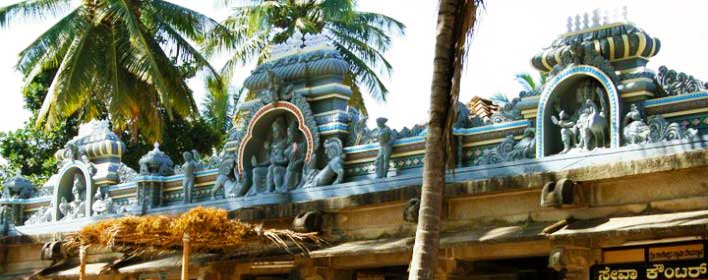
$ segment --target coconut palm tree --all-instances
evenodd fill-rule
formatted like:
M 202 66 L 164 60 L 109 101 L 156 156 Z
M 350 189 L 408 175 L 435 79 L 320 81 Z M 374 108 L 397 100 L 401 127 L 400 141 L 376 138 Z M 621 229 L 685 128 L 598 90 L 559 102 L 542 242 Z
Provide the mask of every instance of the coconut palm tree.
M 434 279 L 439 243 L 440 227 L 446 166 L 454 167 L 455 158 L 454 154 L 452 128 L 455 119 L 460 86 L 460 80 L 462 69 L 465 63 L 468 39 L 472 36 L 472 32 L 476 22 L 478 7 L 482 4 L 482 0 L 440 0 L 438 14 L 433 76 L 431 90 L 430 119 L 428 124 L 427 131 L 420 210 L 413 252 L 409 272 L 409 279 Z
M 522 87 L 524 91 L 532 95 L 538 95 L 543 91 L 543 86 L 546 82 L 547 78 L 547 74 L 541 72 L 538 79 L 535 79 L 531 74 L 527 72 L 522 72 L 524 73 L 519 73 L 515 75 L 516 80 Z
M 59 21 L 48 29 L 20 53 L 17 67 L 25 76 L 25 81 L 32 81 L 35 76 L 50 69 L 57 69 L 37 118 L 37 126 L 52 127 L 68 116 L 78 114 L 82 120 L 108 115 L 116 130 L 130 129 L 135 136 L 139 132 L 152 141 L 160 138 L 162 119 L 159 114 L 161 110 L 172 118 L 174 113 L 181 117 L 198 115 L 197 108 L 185 80 L 198 69 L 205 68 L 217 75 L 206 60 L 189 41 L 202 42 L 207 34 L 217 35 L 225 30 L 217 22 L 202 14 L 162 0 L 83 0 L 77 5 L 72 5 L 71 0 L 25 0 L 0 9 L 0 27 L 8 27 L 19 19 L 45 19 L 52 16 L 64 15 Z
M 403 34 L 405 27 L 401 22 L 381 14 L 357 11 L 356 0 L 247 0 L 234 7 L 234 13 L 222 23 L 231 30 L 231 37 L 214 37 L 205 44 L 206 54 L 229 52 L 231 57 L 222 70 L 223 76 L 230 76 L 231 72 L 238 66 L 254 60 L 260 64 L 270 56 L 270 50 L 273 45 L 284 42 L 297 32 L 304 34 L 325 34 L 349 64 L 353 76 L 346 79 L 352 87 L 354 94 L 351 100 L 358 107 L 364 109 L 360 91 L 356 84 L 361 82 L 375 99 L 385 100 L 388 90 L 376 73 L 389 73 L 392 67 L 383 54 L 389 48 L 391 40 L 389 34 L 395 33 Z

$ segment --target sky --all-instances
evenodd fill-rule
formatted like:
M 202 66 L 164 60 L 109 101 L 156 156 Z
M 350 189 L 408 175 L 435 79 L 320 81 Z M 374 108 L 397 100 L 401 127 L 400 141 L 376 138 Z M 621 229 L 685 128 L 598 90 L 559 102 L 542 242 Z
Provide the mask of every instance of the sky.
M 662 65 L 688 73 L 700 79 L 708 80 L 708 20 L 706 16 L 708 0 L 686 0 L 671 3 L 657 0 L 542 0 L 532 1 L 510 0 L 489 0 L 481 15 L 470 46 L 468 59 L 462 79 L 461 101 L 465 102 L 474 96 L 487 97 L 499 91 L 514 98 L 522 88 L 514 80 L 514 75 L 521 72 L 538 73 L 530 66 L 530 59 L 566 30 L 566 17 L 600 8 L 611 10 L 627 6 L 629 21 L 661 40 L 662 47 L 657 56 L 651 59 L 648 67 L 654 69 Z M 391 76 L 383 76 L 383 81 L 391 91 L 386 102 L 380 102 L 364 97 L 372 121 L 377 117 L 384 116 L 388 118 L 390 127 L 399 128 L 425 122 L 427 118 L 432 71 L 437 10 L 437 0 L 358 0 L 360 10 L 382 13 L 397 19 L 407 26 L 406 35 L 393 37 L 391 49 L 385 55 L 394 67 Z M 57 19 L 48 19 L 44 21 L 20 21 L 7 28 L 0 29 L 0 131 L 19 129 L 29 117 L 29 112 L 24 110 L 21 92 L 22 77 L 14 68 L 18 53 Z M 176 3 L 203 13 L 220 21 L 229 15 L 229 9 L 213 5 L 218 1 L 198 0 L 171 0 Z M 199 104 L 205 95 L 203 80 L 198 77 L 188 82 Z M 236 72 L 234 83 L 238 86 L 254 67 L 247 65 Z M 225 56 L 212 58 L 212 65 L 220 68 L 225 62 Z M 0 6 L 11 4 L 17 0 L 0 0 Z

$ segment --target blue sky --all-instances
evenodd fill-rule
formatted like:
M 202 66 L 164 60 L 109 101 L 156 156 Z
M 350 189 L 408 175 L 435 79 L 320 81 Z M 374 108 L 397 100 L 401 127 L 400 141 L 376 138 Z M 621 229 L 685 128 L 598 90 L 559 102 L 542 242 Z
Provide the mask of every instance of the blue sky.
M 559 35 L 566 31 L 566 17 L 598 8 L 611 9 L 628 6 L 628 19 L 662 41 L 662 48 L 658 55 L 650 61 L 649 67 L 656 70 L 661 64 L 689 73 L 700 79 L 708 79 L 708 34 L 706 14 L 708 10 L 708 1 L 698 0 L 686 0 L 678 2 L 651 0 L 597 0 L 593 1 L 571 0 L 547 0 L 530 1 L 496 0 L 488 1 L 486 9 L 479 22 L 471 47 L 467 67 L 464 73 L 460 101 L 468 101 L 473 95 L 488 96 L 498 91 L 514 97 L 521 89 L 514 80 L 514 74 L 521 72 L 535 72 L 530 65 L 531 57 L 548 45 Z M 372 120 L 380 116 L 388 116 L 390 125 L 395 128 L 425 122 L 427 115 L 432 69 L 437 0 L 359 0 L 359 5 L 362 10 L 384 13 L 401 21 L 408 26 L 406 35 L 394 38 L 387 56 L 394 68 L 392 75 L 383 79 L 391 91 L 387 103 L 366 100 Z M 56 20 L 51 19 L 44 21 L 21 21 L 10 28 L 0 29 L 0 86 L 2 97 L 0 104 L 0 132 L 18 128 L 28 119 L 29 113 L 23 109 L 20 89 L 23 83 L 21 76 L 14 68 L 18 52 L 51 25 Z M 173 0 L 171 1 L 204 13 L 218 20 L 225 18 L 230 10 L 211 4 L 218 1 Z M 204 95 L 203 82 L 198 77 L 189 83 L 195 94 L 195 98 L 200 102 Z M 254 66 L 246 65 L 237 73 L 234 83 L 239 85 Z M 214 66 L 219 67 L 225 62 L 224 57 L 211 59 Z M 0 0 L 1 7 L 18 1 Z

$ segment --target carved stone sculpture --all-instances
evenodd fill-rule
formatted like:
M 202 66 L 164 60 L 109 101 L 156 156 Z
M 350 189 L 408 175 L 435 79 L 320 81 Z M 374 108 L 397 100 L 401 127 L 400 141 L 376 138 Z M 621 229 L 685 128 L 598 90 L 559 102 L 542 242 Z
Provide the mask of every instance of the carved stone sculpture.
M 315 176 L 308 176 L 304 187 L 307 188 L 342 183 L 344 175 L 344 170 L 343 166 L 345 158 L 345 152 L 344 154 L 341 140 L 337 138 L 330 138 L 326 140 L 324 145 L 326 154 L 328 158 L 328 163 L 323 169 L 315 173 Z
M 97 171 L 97 169 L 94 163 L 92 163 L 86 155 L 81 155 L 81 160 L 87 167 L 91 176 L 95 175 Z
M 561 137 L 564 147 L 561 153 L 566 153 L 570 151 L 575 145 L 576 140 L 577 129 L 574 122 L 570 120 L 568 115 L 565 111 L 561 110 L 558 117 L 550 116 L 553 123 L 561 128 Z
M 646 124 L 642 118 L 641 114 L 635 104 L 631 104 L 629 112 L 625 116 L 623 122 L 623 138 L 626 144 L 639 144 L 649 142 L 650 127 Z
M 655 80 L 659 88 L 662 95 L 667 96 L 679 95 L 701 91 L 706 89 L 706 83 L 685 73 L 670 69 L 665 66 L 661 66 L 658 70 Z
M 296 141 L 297 127 L 297 122 L 292 122 L 288 129 L 287 133 L 288 145 L 284 152 L 285 155 L 288 160 L 284 180 L 283 191 L 288 191 L 297 187 L 300 185 L 303 166 L 305 157 L 306 147 L 304 143 L 300 143 Z
M 3 184 L 4 186 L 2 196 L 3 199 L 16 199 L 14 198 L 26 199 L 32 197 L 34 193 L 34 186 L 31 181 L 30 181 L 20 174 L 19 173 L 14 176 L 4 181 Z
M 173 174 L 173 163 L 171 159 L 163 152 L 159 148 L 159 143 L 156 142 L 154 145 L 154 149 L 145 155 L 139 160 L 140 170 L 140 175 L 164 176 L 168 176 Z
M 52 216 L 50 209 L 50 207 L 45 206 L 41 206 L 37 211 L 28 217 L 24 224 L 27 225 L 32 225 L 44 223 L 51 222 Z
M 133 181 L 132 180 L 140 174 L 125 164 L 121 163 L 117 171 L 118 176 L 119 180 L 121 183 Z
M 516 106 L 522 99 L 517 97 L 506 103 L 500 105 L 501 107 L 499 111 L 492 114 L 491 119 L 493 123 L 499 123 L 511 121 L 518 120 L 522 119 L 521 110 Z
M 481 154 L 473 161 L 473 165 L 493 164 L 510 161 L 532 158 L 535 158 L 535 130 L 532 128 L 527 128 L 524 132 L 524 137 L 518 142 L 515 141 L 513 135 L 509 135 L 499 144 L 496 147 L 483 150 Z
M 271 103 L 276 102 L 282 100 L 286 101 L 291 99 L 293 94 L 293 85 L 288 85 L 287 87 L 283 87 L 283 82 L 281 78 L 276 75 L 272 69 L 266 69 L 266 75 L 268 82 L 267 88 L 260 92 L 260 96 L 261 100 L 265 103 Z
M 420 200 L 417 198 L 413 198 L 408 201 L 403 213 L 403 220 L 412 223 L 417 223 L 420 209 Z
M 376 178 L 385 178 L 388 172 L 390 159 L 392 153 L 393 147 L 393 143 L 396 141 L 395 136 L 391 129 L 386 125 L 387 119 L 382 117 L 376 119 L 378 129 L 377 136 L 379 144 L 379 150 L 378 154 L 376 158 Z
M 94 200 L 92 206 L 92 211 L 97 215 L 101 215 L 115 213 L 115 211 L 112 198 L 108 195 L 104 196 L 101 190 L 98 190 L 94 196 Z
M 650 129 L 649 137 L 649 141 L 653 143 L 663 141 L 667 141 L 683 139 L 693 139 L 697 134 L 699 132 L 695 129 L 690 128 L 686 129 L 677 123 L 670 123 L 660 115 L 657 115 L 649 117 L 648 122 Z
M 186 150 L 183 154 L 184 163 L 182 166 L 182 170 L 184 177 L 182 182 L 184 203 L 192 203 L 192 190 L 194 189 L 195 181 L 195 174 L 199 164 L 194 158 L 194 154 Z
M 603 110 L 599 110 L 596 104 L 590 99 L 586 99 L 585 103 L 585 107 L 580 115 L 577 123 L 576 124 L 579 132 L 580 142 L 581 145 L 587 152 L 595 148 L 606 147 L 606 133 L 608 125 L 607 117 L 605 113 L 604 97 L 603 99 L 601 89 L 598 87 L 595 89 L 601 102 Z
M 210 191 L 212 199 L 214 199 L 219 190 L 224 189 L 224 198 L 231 198 L 244 195 L 246 190 L 243 189 L 235 162 L 237 158 L 232 154 L 223 155 L 219 168 L 219 172 L 214 185 Z
M 285 137 L 284 128 L 282 122 L 278 121 L 283 119 L 278 119 L 272 123 L 272 143 L 270 147 L 270 151 L 269 160 L 270 164 L 268 168 L 267 179 L 267 192 L 273 192 L 275 191 L 284 192 L 284 180 L 287 166 L 289 161 L 285 154 L 285 150 L 288 145 L 288 141 Z

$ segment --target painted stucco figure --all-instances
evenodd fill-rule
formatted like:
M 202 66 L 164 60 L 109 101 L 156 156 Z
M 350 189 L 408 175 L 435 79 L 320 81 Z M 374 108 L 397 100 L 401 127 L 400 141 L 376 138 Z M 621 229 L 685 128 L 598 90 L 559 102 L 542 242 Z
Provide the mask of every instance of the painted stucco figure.
M 376 158 L 376 178 L 385 178 L 388 172 L 390 159 L 392 153 L 393 145 L 395 141 L 395 136 L 393 132 L 386 124 L 387 118 L 380 117 L 376 119 L 377 125 L 377 136 L 379 144 L 379 149 L 378 154 Z
M 331 138 L 326 140 L 324 145 L 326 154 L 328 158 L 327 164 L 323 169 L 318 172 L 312 173 L 308 177 L 304 187 L 307 188 L 342 183 L 344 176 L 344 165 L 345 153 L 343 152 L 343 148 L 341 140 L 337 138 Z

